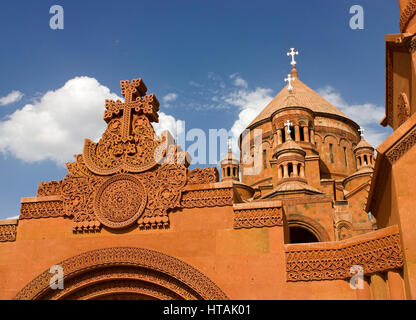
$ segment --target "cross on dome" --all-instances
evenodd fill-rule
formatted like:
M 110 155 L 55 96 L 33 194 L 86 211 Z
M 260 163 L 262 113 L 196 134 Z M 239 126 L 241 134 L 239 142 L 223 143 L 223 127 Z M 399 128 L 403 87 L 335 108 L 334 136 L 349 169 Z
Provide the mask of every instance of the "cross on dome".
M 360 132 L 360 136 L 363 137 L 364 135 L 365 129 L 361 127 L 360 127 L 358 131 Z
M 292 91 L 293 90 L 292 81 L 295 81 L 295 77 L 294 77 L 290 74 L 288 74 L 288 77 L 284 79 L 284 81 L 289 83 L 288 88 L 289 91 Z
M 291 126 L 294 124 L 292 123 L 288 120 L 287 120 L 285 124 L 284 122 L 284 126 L 287 127 L 287 133 L 289 136 L 291 132 L 290 127 Z
M 232 148 L 232 141 L 233 140 L 229 139 L 227 141 L 227 146 L 230 151 Z
M 297 51 L 296 52 L 294 48 L 289 49 L 292 50 L 286 54 L 288 55 L 286 56 L 291 56 L 292 59 L 291 64 L 294 68 L 295 64 L 296 66 L 295 55 L 297 55 L 300 53 Z

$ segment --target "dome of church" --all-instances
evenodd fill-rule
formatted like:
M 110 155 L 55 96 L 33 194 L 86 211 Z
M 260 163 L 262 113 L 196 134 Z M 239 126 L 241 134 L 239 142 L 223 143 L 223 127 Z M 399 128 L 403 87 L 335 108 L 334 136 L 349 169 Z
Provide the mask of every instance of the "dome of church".
M 291 84 L 293 88 L 293 91 L 288 90 L 289 84 L 285 86 L 248 126 L 250 128 L 258 123 L 270 118 L 276 112 L 285 108 L 295 106 L 308 108 L 309 109 L 318 115 L 332 115 L 345 118 L 351 121 L 346 115 L 326 100 L 316 92 L 310 88 L 298 78 L 296 69 L 294 67 L 290 75 L 296 79 Z
M 233 155 L 232 151 L 230 147 L 227 154 L 220 162 L 220 164 L 229 163 L 239 164 L 239 159 Z
M 373 146 L 370 145 L 364 138 L 365 137 L 361 137 L 361 139 L 357 146 L 354 148 L 354 152 L 355 151 L 362 148 L 369 148 L 374 149 Z

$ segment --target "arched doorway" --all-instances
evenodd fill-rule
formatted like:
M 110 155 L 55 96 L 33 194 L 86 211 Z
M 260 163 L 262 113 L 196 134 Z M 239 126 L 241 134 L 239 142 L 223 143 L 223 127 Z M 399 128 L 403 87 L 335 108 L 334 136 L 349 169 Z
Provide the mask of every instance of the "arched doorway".
M 294 227 L 289 227 L 290 235 L 290 243 L 294 244 L 299 243 L 306 243 L 319 242 L 318 238 L 310 231 L 307 229 L 302 227 L 296 226 L 292 226 Z
M 288 218 L 289 236 L 290 243 L 306 243 L 321 242 L 330 241 L 330 238 L 324 227 L 317 221 L 309 217 L 299 214 L 289 214 Z
M 198 299 L 215 300 L 228 299 L 226 295 L 208 278 L 196 269 L 185 262 L 156 251 L 130 247 L 117 247 L 89 251 L 65 260 L 57 264 L 63 268 L 64 274 L 64 290 L 52 290 L 49 284 L 52 274 L 47 270 L 41 274 L 27 285 L 16 295 L 15 299 L 58 300 L 122 299 L 169 300 L 193 300 Z

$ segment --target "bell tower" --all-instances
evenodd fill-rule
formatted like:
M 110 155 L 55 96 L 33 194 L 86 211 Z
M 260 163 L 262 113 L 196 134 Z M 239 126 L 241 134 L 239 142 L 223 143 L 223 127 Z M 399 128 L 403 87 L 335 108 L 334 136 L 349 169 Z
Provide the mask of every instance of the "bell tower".
M 231 147 L 229 147 L 227 156 L 222 159 L 220 163 L 221 165 L 221 173 L 222 181 L 235 181 L 239 182 L 240 181 L 239 176 L 239 160 L 233 155 Z

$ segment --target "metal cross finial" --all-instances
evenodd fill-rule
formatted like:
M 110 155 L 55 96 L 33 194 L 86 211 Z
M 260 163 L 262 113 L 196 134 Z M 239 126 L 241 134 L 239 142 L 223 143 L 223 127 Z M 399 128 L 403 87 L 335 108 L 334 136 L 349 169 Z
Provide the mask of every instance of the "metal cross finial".
M 292 77 L 291 74 L 288 74 L 288 77 L 284 79 L 284 81 L 289 83 L 288 88 L 289 91 L 292 91 L 293 90 L 292 81 L 295 81 L 295 77 Z
M 363 137 L 364 135 L 365 129 L 361 127 L 360 127 L 358 131 L 360 132 L 360 136 Z
M 230 139 L 227 140 L 227 145 L 229 150 L 232 149 L 232 140 Z
M 299 53 L 298 51 L 293 51 L 296 49 L 292 48 L 290 49 L 291 51 L 287 53 L 287 56 L 291 56 L 292 58 L 291 65 L 294 66 L 296 65 L 295 56 L 296 55 L 300 54 Z
M 286 123 L 284 123 L 285 128 L 287 125 L 287 133 L 289 136 L 291 132 L 290 127 L 291 126 L 294 124 L 292 123 L 288 120 L 287 119 Z

